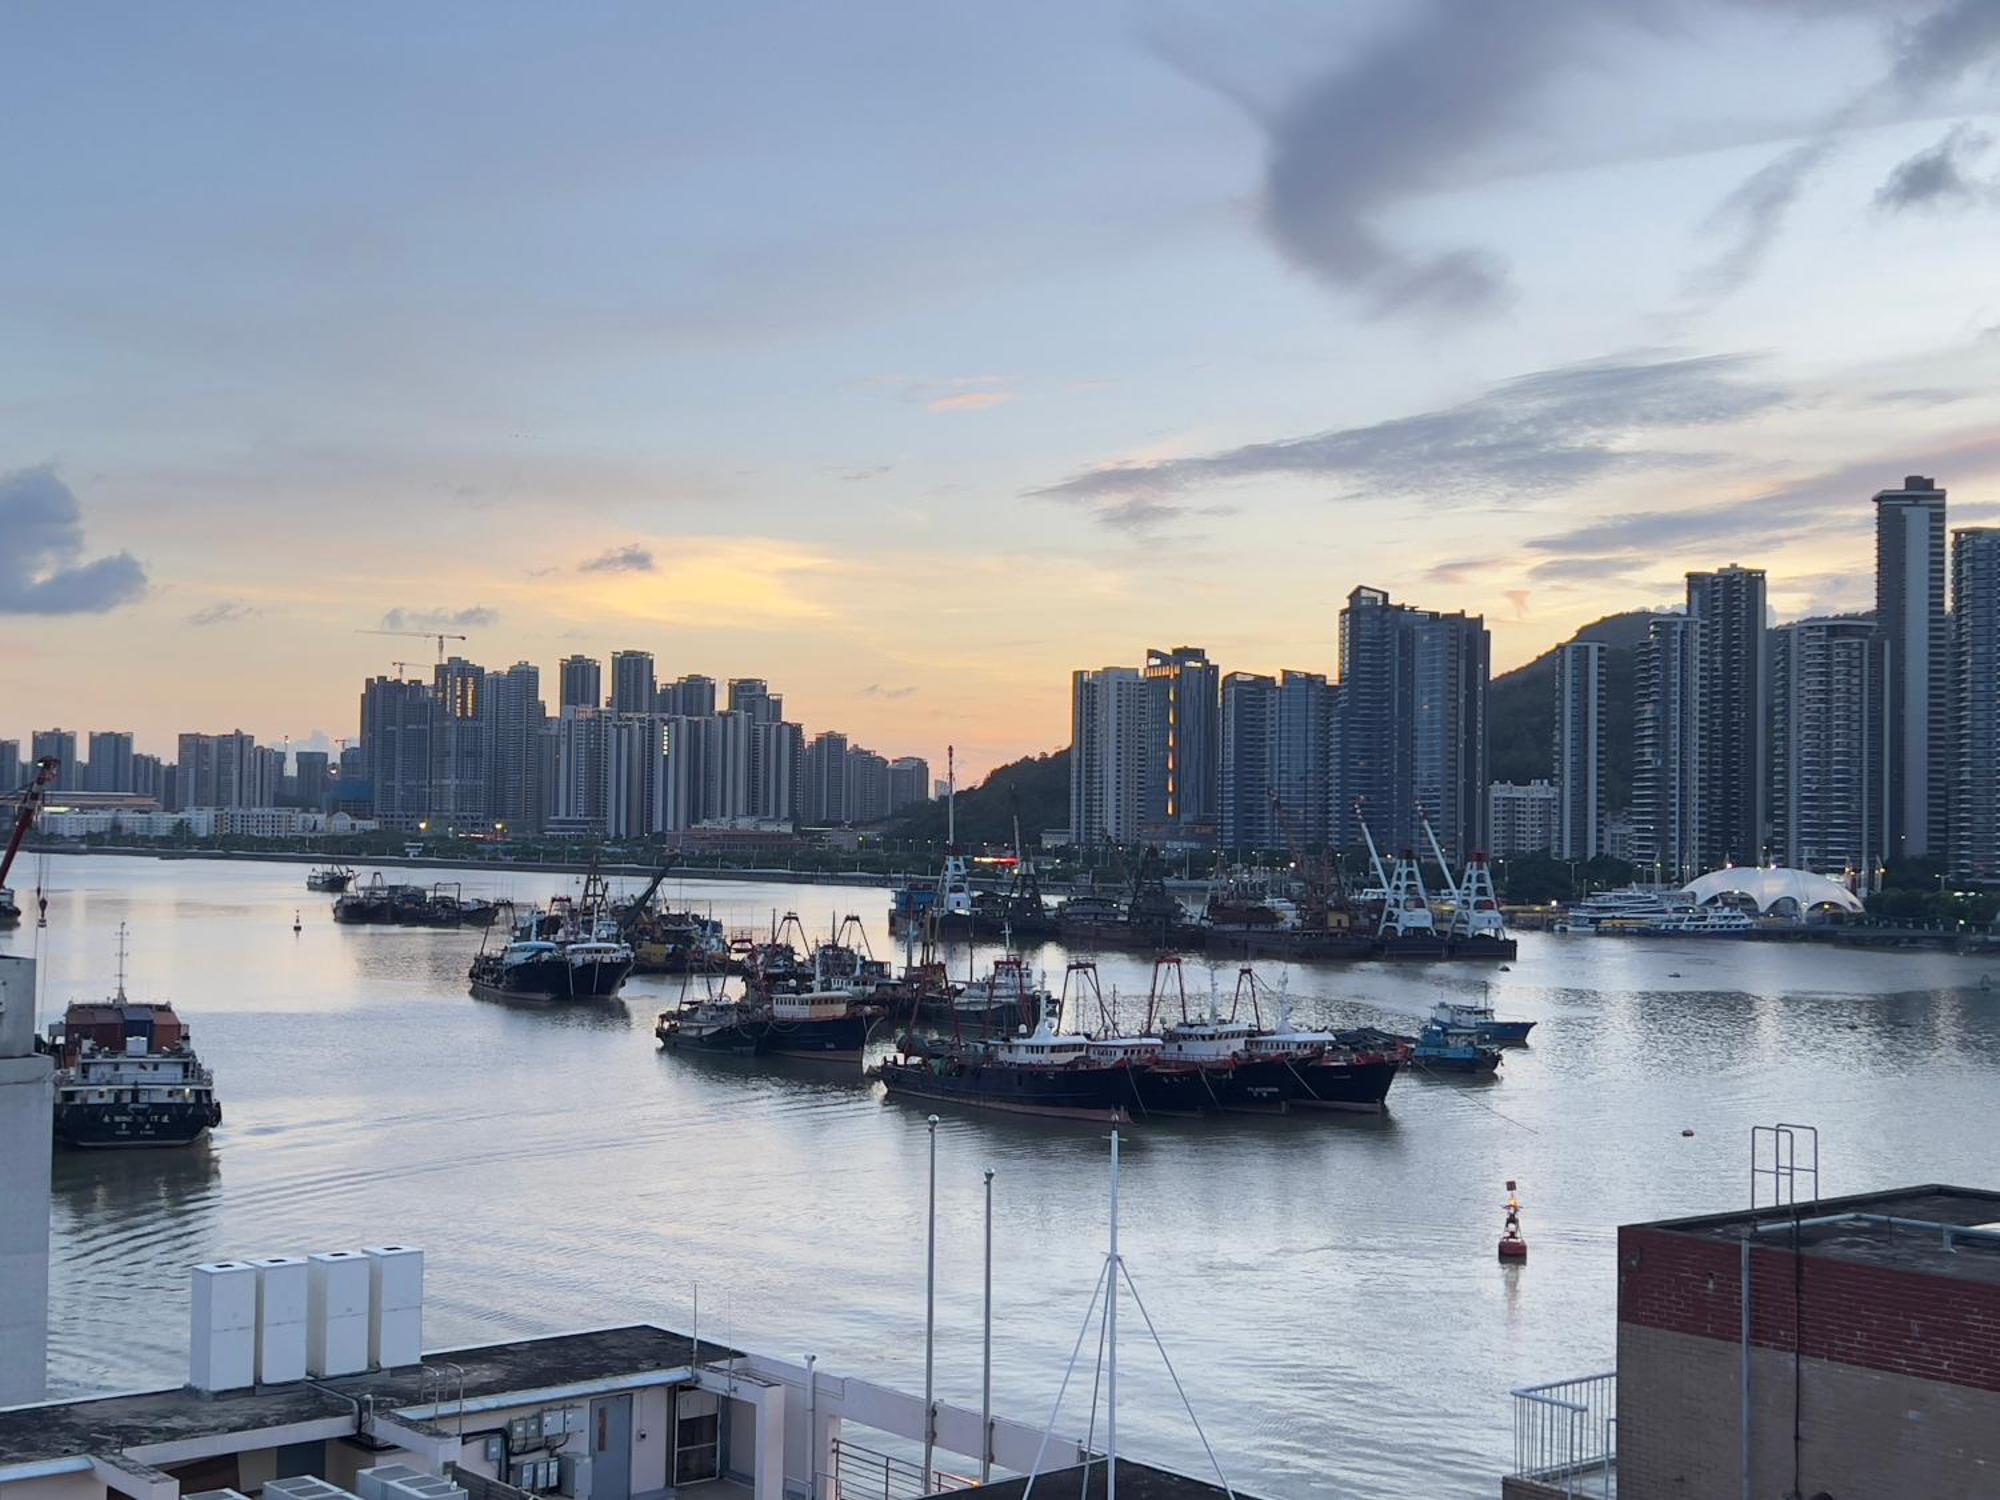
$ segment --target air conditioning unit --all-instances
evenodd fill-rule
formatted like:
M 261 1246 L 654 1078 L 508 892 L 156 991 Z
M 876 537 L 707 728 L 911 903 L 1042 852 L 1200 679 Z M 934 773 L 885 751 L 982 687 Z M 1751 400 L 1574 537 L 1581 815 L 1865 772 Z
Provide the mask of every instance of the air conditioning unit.
M 450 1480 L 432 1474 L 414 1474 L 385 1481 L 382 1486 L 382 1500 L 468 1500 L 468 1491 Z
M 273 1256 L 252 1259 L 251 1264 L 257 1269 L 256 1316 L 256 1380 L 261 1384 L 280 1384 L 303 1380 L 307 1371 L 308 1263 L 303 1256 Z
M 384 1370 L 420 1364 L 422 1356 L 423 1251 L 412 1247 L 379 1244 L 362 1249 L 368 1261 L 370 1290 L 369 1305 L 368 1359 L 371 1365 Z
M 267 1481 L 262 1488 L 262 1500 L 358 1500 L 351 1493 L 321 1478 L 309 1476 L 298 1476 Z
M 385 1500 L 385 1486 L 396 1481 L 425 1477 L 422 1472 L 403 1464 L 391 1463 L 360 1470 L 356 1473 L 355 1488 L 361 1500 Z
M 220 1261 L 193 1266 L 191 1276 L 190 1384 L 197 1390 L 210 1392 L 249 1388 L 256 1380 L 257 1269 L 245 1261 Z
M 369 1346 L 370 1276 L 368 1256 L 358 1251 L 319 1252 L 308 1257 L 308 1370 L 313 1376 L 326 1377 L 358 1373 L 367 1368 Z

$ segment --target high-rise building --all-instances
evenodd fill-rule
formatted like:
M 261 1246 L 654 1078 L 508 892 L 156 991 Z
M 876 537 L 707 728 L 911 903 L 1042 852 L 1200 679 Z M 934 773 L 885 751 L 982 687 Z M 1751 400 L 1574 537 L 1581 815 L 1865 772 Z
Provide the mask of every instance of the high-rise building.
M 159 757 L 141 752 L 133 755 L 132 792 L 136 795 L 151 798 L 164 806 L 167 793 L 164 777 L 164 767 Z M 4 751 L 0 751 L 0 773 L 4 772 Z M 6 785 L 4 773 L 0 775 L 0 785 Z
M 1282 672 L 1278 683 L 1273 762 L 1273 789 L 1283 810 L 1274 829 L 1281 845 L 1296 840 L 1302 853 L 1314 854 L 1327 848 L 1332 837 L 1332 782 L 1334 767 L 1334 729 L 1336 693 L 1323 674 L 1289 670 Z
M 133 735 L 129 732 L 111 731 L 107 732 L 91 732 L 88 737 L 88 756 L 85 786 L 89 791 L 110 793 L 125 793 L 133 791 Z
M 727 685 L 727 708 L 729 712 L 746 714 L 753 722 L 764 723 L 778 722 L 784 718 L 782 695 L 772 694 L 765 679 L 740 678 L 730 680 Z
M 1635 654 L 1635 680 L 1633 804 L 1633 860 L 1654 882 L 1684 883 L 1700 874 L 1701 806 L 1696 789 L 1700 742 L 1697 697 L 1702 658 L 1696 647 L 1701 623 L 1682 614 L 1653 618 Z
M 586 835 L 605 831 L 607 820 L 609 714 L 604 710 L 573 704 L 548 725 L 552 768 L 549 823 L 566 834 Z
M 764 821 L 792 825 L 798 821 L 804 742 L 802 725 L 775 718 L 757 725 L 753 738 L 753 749 L 756 791 L 752 816 Z M 770 699 L 775 706 L 781 700 Z
M 666 731 L 662 720 L 649 713 L 611 713 L 604 722 L 604 757 L 606 780 L 604 811 L 605 833 L 612 838 L 644 838 L 663 829 L 665 778 Z
M 544 766 L 546 710 L 540 694 L 538 668 L 524 660 L 503 671 L 488 672 L 485 680 L 486 712 L 491 740 L 489 806 L 492 819 L 513 834 L 532 835 L 540 829 L 549 811 L 543 788 L 550 778 Z
M 803 752 L 801 818 L 808 824 L 838 825 L 849 821 L 847 797 L 849 743 L 846 735 L 834 731 L 825 731 L 815 737 Z
M 1081 847 L 1130 844 L 1140 839 L 1147 789 L 1150 705 L 1149 690 L 1141 673 L 1135 668 L 1109 667 L 1073 672 L 1070 811 L 1072 839 Z
M 666 714 L 694 718 L 713 717 L 717 710 L 717 693 L 714 679 L 696 674 L 690 674 L 660 688 L 660 711 Z
M 926 759 L 918 756 L 904 756 L 893 759 L 889 765 L 890 813 L 927 800 L 930 783 L 930 769 Z
M 1535 779 L 1526 784 L 1495 782 L 1489 788 L 1490 853 L 1497 859 L 1550 851 L 1555 843 L 1561 810 L 1562 792 L 1547 780 Z
M 385 828 L 408 831 L 429 820 L 431 809 L 433 695 L 430 686 L 418 681 L 380 676 L 365 682 L 361 698 L 359 729 L 361 762 L 370 787 L 375 817 Z M 187 806 L 187 775 L 183 750 L 180 795 Z
M 1989 885 L 2000 882 L 2000 528 L 1963 528 L 1954 533 L 1952 553 L 1952 770 L 1950 871 L 1962 883 Z
M 1221 732 L 1218 825 L 1220 847 L 1237 854 L 1276 849 L 1282 842 L 1271 805 L 1278 784 L 1277 763 L 1279 688 L 1275 677 L 1240 671 L 1222 677 L 1220 696 Z
M 1341 680 L 1336 721 L 1338 822 L 1342 843 L 1359 842 L 1358 802 L 1383 853 L 1420 846 L 1417 810 L 1421 806 L 1449 857 L 1458 862 L 1485 848 L 1487 806 L 1487 691 L 1490 672 L 1490 638 L 1480 616 L 1429 611 L 1394 603 L 1379 589 L 1360 587 L 1351 592 L 1340 619 Z
M 1876 618 L 1884 643 L 1885 724 L 1888 735 L 1886 778 L 1888 852 L 1892 860 L 1945 854 L 1950 800 L 1949 773 L 1951 641 L 1946 598 L 1946 493 L 1927 476 L 1909 475 L 1901 488 L 1876 493 Z
M 611 711 L 618 714 L 650 714 L 655 712 L 656 691 L 654 658 L 650 652 L 629 650 L 613 653 L 611 660 Z
M 433 697 L 438 720 L 432 746 L 431 821 L 447 830 L 484 832 L 491 823 L 491 750 L 493 737 L 487 702 L 487 675 L 484 668 L 453 655 L 434 670 Z
M 1702 808 L 1698 850 L 1703 869 L 1759 864 L 1764 861 L 1769 781 L 1768 658 L 1765 572 L 1731 565 L 1722 569 L 1687 574 L 1687 615 L 1698 622 L 1697 648 L 1701 656 L 1696 709 L 1699 740 L 1696 789 Z
M 25 779 L 20 752 L 20 742 L 15 739 L 0 739 L 0 794 L 6 794 L 17 790 Z
M 294 754 L 295 771 L 294 776 L 295 800 L 301 808 L 311 811 L 321 810 L 326 800 L 329 788 L 330 754 L 324 751 L 301 750 Z
M 240 730 L 222 734 L 182 733 L 178 738 L 177 798 L 179 808 L 247 808 L 275 806 L 282 777 L 283 753 L 275 748 L 257 746 L 252 736 Z
M 1559 797 L 1553 851 L 1565 860 L 1587 861 L 1603 852 L 1605 741 L 1604 727 L 1606 645 L 1595 641 L 1570 641 L 1558 652 L 1552 768 Z M 1501 853 L 1496 822 L 1494 854 Z
M 846 758 L 846 798 L 850 819 L 856 826 L 879 822 L 889 815 L 889 762 L 881 755 L 861 747 L 852 747 Z
M 1773 862 L 1838 877 L 1851 874 L 1865 890 L 1883 853 L 1881 780 L 1884 746 L 1882 717 L 1882 639 L 1874 620 L 1850 617 L 1802 620 L 1771 631 L 1770 792 L 1770 850 Z
M 604 705 L 601 664 L 595 659 L 581 655 L 573 655 L 562 659 L 559 665 L 559 713 L 575 708 L 602 709 Z
M 1214 841 L 1220 766 L 1219 670 L 1200 648 L 1181 646 L 1169 651 L 1149 648 L 1142 673 L 1150 693 L 1146 826 L 1150 835 L 1177 841 Z
M 33 731 L 31 738 L 31 761 L 38 762 L 45 758 L 55 758 L 59 764 L 52 783 L 55 787 L 72 790 L 83 790 L 83 780 L 78 762 L 77 737 L 74 731 L 56 728 Z

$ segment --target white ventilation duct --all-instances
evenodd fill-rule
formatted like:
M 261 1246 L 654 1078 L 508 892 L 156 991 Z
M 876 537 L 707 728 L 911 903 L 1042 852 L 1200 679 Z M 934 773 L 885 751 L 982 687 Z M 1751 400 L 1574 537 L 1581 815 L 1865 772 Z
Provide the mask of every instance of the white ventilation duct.
M 307 1369 L 312 1376 L 326 1377 L 358 1373 L 368 1368 L 370 1338 L 370 1258 L 361 1251 L 329 1251 L 308 1256 Z
M 368 1361 L 377 1368 L 388 1369 L 418 1365 L 422 1359 L 423 1253 L 420 1249 L 394 1245 L 364 1247 L 369 1272 Z
M 256 1378 L 259 1384 L 280 1384 L 302 1380 L 306 1374 L 308 1336 L 308 1261 L 300 1256 L 257 1257 L 250 1262 L 257 1269 L 256 1326 Z
M 191 1276 L 190 1384 L 199 1391 L 223 1391 L 250 1387 L 256 1380 L 258 1273 L 255 1266 L 245 1261 L 220 1261 L 193 1266 Z

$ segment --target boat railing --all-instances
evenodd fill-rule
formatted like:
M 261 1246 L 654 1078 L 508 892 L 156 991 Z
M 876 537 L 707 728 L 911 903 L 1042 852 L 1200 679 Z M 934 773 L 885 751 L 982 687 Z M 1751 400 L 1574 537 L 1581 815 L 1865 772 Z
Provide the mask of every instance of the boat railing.
M 948 1491 L 973 1488 L 975 1480 L 931 1467 L 928 1473 L 921 1461 L 912 1461 L 839 1438 L 833 1441 L 829 1471 L 820 1472 L 820 1500 L 914 1500 Z
M 1514 1456 L 1509 1493 L 1588 1500 L 1615 1495 L 1616 1371 L 1513 1389 Z

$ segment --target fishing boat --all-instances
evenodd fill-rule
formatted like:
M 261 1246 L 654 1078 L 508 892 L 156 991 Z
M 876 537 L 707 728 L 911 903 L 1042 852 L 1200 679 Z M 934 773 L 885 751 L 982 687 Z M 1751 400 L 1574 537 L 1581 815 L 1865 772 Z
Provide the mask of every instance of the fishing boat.
M 587 874 L 580 897 L 554 897 L 546 910 L 532 911 L 514 926 L 511 937 L 498 951 L 489 951 L 483 943 L 468 972 L 471 994 L 482 999 L 566 1002 L 616 999 L 635 962 L 631 946 L 625 941 L 602 877 L 593 869 Z
M 355 872 L 350 868 L 336 863 L 321 867 L 316 867 L 309 872 L 305 884 L 308 891 L 335 894 L 345 891 L 355 878 Z
M 751 1057 L 761 1051 L 771 1024 L 768 1017 L 740 998 L 706 994 L 685 997 L 675 1009 L 658 1013 L 655 1034 L 661 1048 Z
M 1085 1035 L 1060 1033 L 1055 1015 L 1045 1015 L 1035 1028 L 1004 1040 L 931 1045 L 919 1052 L 900 1052 L 872 1070 L 890 1097 L 940 1101 L 1010 1113 L 1120 1123 L 1130 1118 L 1127 1108 L 1132 1071 L 1122 1058 L 1106 1058 L 1102 1046 Z
M 775 1054 L 814 1057 L 834 1061 L 859 1061 L 881 1016 L 880 1010 L 865 1004 L 846 988 L 771 995 L 756 1011 L 766 1024 L 758 1051 Z
M 1433 1019 L 1424 1025 L 1412 1050 L 1412 1065 L 1433 1072 L 1451 1072 L 1473 1074 L 1489 1073 L 1497 1070 L 1501 1059 L 1500 1047 L 1482 1041 L 1470 1029 L 1449 1027 Z
M 1471 1031 L 1478 1041 L 1501 1047 L 1526 1045 L 1529 1035 L 1536 1023 L 1532 1021 L 1504 1021 L 1496 1019 L 1493 1007 L 1482 1002 L 1460 1002 L 1441 1000 L 1433 1007 L 1432 1020 L 1448 1030 Z
M 190 1032 L 169 1003 L 129 1000 L 125 990 L 125 927 L 120 926 L 117 988 L 112 998 L 100 1003 L 71 1002 L 61 1022 L 50 1025 L 42 1047 L 56 1063 L 52 1130 L 56 1143 L 77 1148 L 186 1146 L 194 1143 L 222 1121 L 212 1073 L 194 1052 Z

